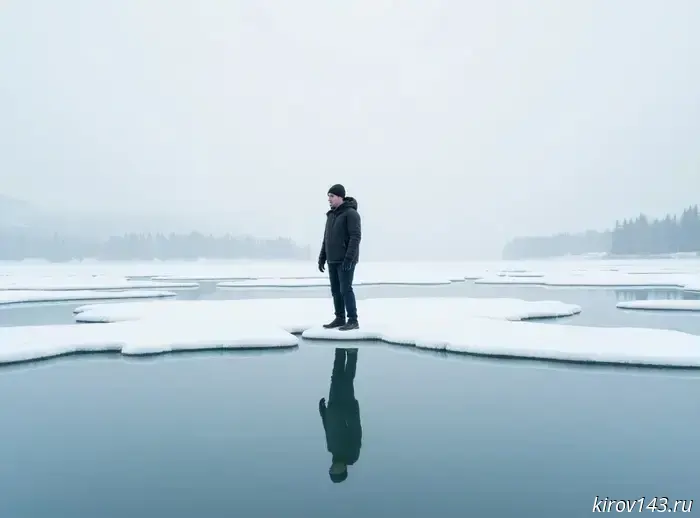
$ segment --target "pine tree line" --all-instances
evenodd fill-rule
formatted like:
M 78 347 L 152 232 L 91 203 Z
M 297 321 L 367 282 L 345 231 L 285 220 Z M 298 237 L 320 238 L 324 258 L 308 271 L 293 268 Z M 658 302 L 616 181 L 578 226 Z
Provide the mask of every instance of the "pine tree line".
M 680 217 L 668 214 L 663 219 L 649 219 L 644 213 L 632 220 L 617 221 L 612 234 L 612 240 L 610 253 L 616 255 L 639 255 L 666 254 L 684 252 L 700 252 L 700 217 L 697 204 L 684 210 Z
M 700 252 L 700 217 L 698 204 L 685 209 L 680 216 L 668 214 L 662 218 L 653 219 L 642 213 L 634 219 L 627 219 L 617 222 L 612 230 L 604 231 L 588 231 L 580 233 L 565 233 L 549 236 L 517 237 L 505 245 L 503 252 L 504 259 L 540 258 L 573 255 L 595 254 L 626 255 L 657 255 Z
M 581 255 L 591 253 L 607 253 L 611 248 L 611 232 L 588 231 L 580 233 L 562 233 L 551 236 L 542 236 L 520 237 L 514 239 L 505 245 L 502 255 L 504 259 L 543 258 L 570 255 Z

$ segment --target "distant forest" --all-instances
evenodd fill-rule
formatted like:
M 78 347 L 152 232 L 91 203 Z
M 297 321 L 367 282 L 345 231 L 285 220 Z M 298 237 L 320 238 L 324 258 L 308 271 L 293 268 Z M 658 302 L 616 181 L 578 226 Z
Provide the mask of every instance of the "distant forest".
M 574 234 L 564 233 L 551 236 L 519 237 L 512 240 L 503 249 L 503 259 L 541 258 L 570 255 L 579 255 L 600 253 L 616 256 L 640 256 L 700 252 L 700 217 L 698 206 L 694 205 L 685 209 L 680 216 L 668 214 L 662 219 L 652 219 L 642 213 L 636 218 L 617 222 L 612 230 L 602 231 L 588 231 Z
M 218 259 L 264 258 L 269 259 L 305 259 L 309 257 L 309 248 L 299 246 L 289 239 L 280 238 L 272 240 L 265 240 L 227 235 L 220 237 L 193 232 L 189 234 L 129 234 L 111 237 L 105 240 L 96 240 L 58 235 L 44 236 L 32 234 L 22 229 L 6 229 L 0 229 L 0 260 L 44 259 L 54 262 L 88 259 L 113 260 L 195 260 L 199 258 Z

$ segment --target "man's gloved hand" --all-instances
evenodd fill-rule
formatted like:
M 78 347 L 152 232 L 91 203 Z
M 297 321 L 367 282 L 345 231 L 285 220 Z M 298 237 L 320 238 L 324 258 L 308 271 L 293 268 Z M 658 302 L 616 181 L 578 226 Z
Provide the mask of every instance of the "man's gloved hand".
M 322 273 L 326 272 L 325 271 L 325 261 L 319 261 L 318 264 L 318 270 Z
M 319 412 L 323 413 L 326 409 L 325 398 L 321 398 L 319 402 Z
M 342 263 L 342 267 L 343 271 L 350 271 L 352 268 L 352 262 L 346 260 Z

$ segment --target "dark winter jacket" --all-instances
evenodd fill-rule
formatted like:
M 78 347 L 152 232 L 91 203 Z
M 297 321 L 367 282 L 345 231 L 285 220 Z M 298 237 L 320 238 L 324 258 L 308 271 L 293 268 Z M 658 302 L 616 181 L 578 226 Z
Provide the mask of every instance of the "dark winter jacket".
M 346 197 L 343 203 L 335 209 L 328 210 L 323 241 L 318 259 L 319 263 L 338 263 L 347 261 L 355 265 L 359 260 L 359 250 L 361 238 L 361 219 L 357 209 L 357 201 L 351 197 Z
M 359 459 L 362 443 L 362 428 L 358 401 L 353 396 L 335 401 L 329 401 L 327 408 L 320 408 L 322 422 L 325 432 L 327 449 L 332 455 L 334 461 L 340 461 L 348 465 L 352 465 Z

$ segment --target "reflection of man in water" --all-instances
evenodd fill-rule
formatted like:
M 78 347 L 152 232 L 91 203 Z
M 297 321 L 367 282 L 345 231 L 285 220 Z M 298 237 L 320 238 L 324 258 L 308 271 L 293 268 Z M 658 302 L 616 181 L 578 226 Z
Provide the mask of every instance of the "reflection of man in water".
M 336 348 L 328 402 L 327 407 L 324 397 L 319 402 L 319 410 L 326 435 L 327 449 L 332 455 L 332 462 L 329 472 L 330 477 L 333 482 L 342 482 L 348 477 L 347 466 L 352 465 L 358 460 L 361 446 L 362 432 L 360 417 L 359 404 L 354 395 L 354 379 L 356 371 L 357 357 L 357 349 L 350 349 Z

